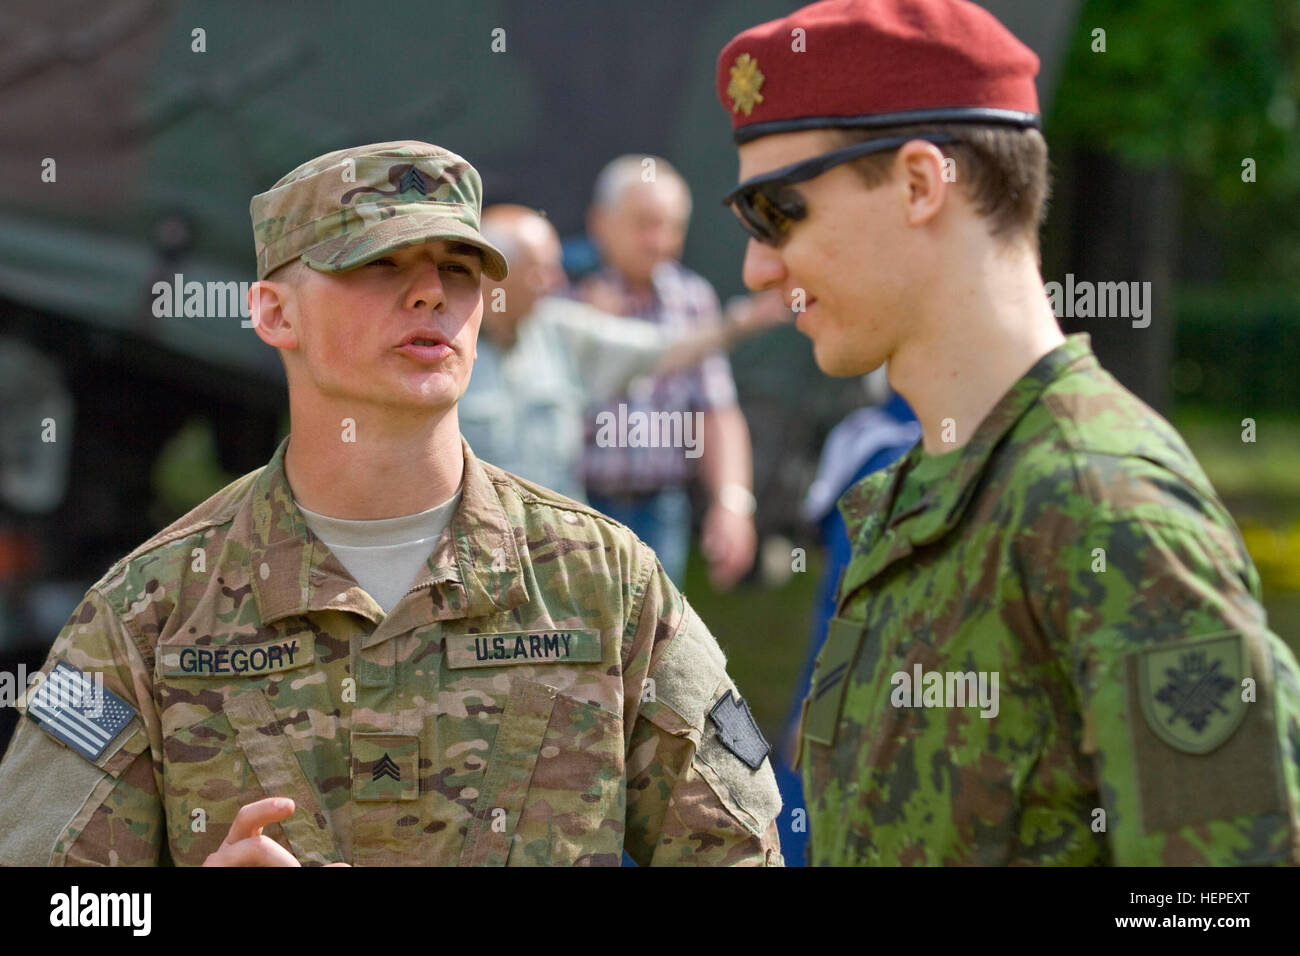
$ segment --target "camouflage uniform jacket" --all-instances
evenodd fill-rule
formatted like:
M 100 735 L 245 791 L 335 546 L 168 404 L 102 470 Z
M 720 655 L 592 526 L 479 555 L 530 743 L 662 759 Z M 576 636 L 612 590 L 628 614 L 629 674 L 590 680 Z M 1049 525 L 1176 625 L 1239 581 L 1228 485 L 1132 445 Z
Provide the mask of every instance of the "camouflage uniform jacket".
M 774 817 L 781 806 L 769 760 L 753 771 L 722 742 L 708 711 L 734 688 L 714 638 L 663 572 L 651 550 L 626 529 L 588 508 L 477 460 L 466 443 L 462 503 L 425 564 L 427 572 L 387 616 L 304 524 L 282 470 L 285 442 L 268 465 L 238 480 L 116 564 L 89 592 L 55 642 L 44 672 L 62 661 L 93 674 L 139 712 L 93 763 L 24 718 L 0 771 L 0 864 L 199 864 L 220 846 L 239 807 L 268 795 L 294 798 L 294 815 L 264 831 L 305 863 L 513 865 L 550 864 L 620 865 L 624 849 L 640 864 L 781 864 Z
M 1233 522 L 1178 433 L 1099 366 L 1083 333 L 1042 357 L 1002 398 L 955 457 L 951 472 L 928 487 L 908 487 L 921 447 L 849 490 L 840 503 L 855 550 L 840 585 L 838 608 L 804 703 L 801 745 L 813 864 L 1233 864 L 1300 861 L 1300 687 L 1295 656 L 1265 624 L 1257 574 Z M 973 705 L 981 672 L 997 706 Z

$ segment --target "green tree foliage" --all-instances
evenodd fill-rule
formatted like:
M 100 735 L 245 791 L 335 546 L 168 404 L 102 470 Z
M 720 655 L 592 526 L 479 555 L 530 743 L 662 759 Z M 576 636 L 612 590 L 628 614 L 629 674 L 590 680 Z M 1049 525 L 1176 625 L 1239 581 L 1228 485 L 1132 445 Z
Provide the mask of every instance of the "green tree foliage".
M 1208 232 L 1217 254 L 1219 278 L 1296 284 L 1300 266 L 1300 218 L 1293 214 L 1300 200 L 1300 4 L 1296 0 L 1084 0 L 1047 127 L 1055 149 L 1081 147 L 1110 153 L 1138 169 L 1167 164 L 1179 171 L 1185 190 L 1185 230 Z M 1254 160 L 1254 182 L 1244 181 L 1244 161 Z M 1104 30 L 1105 51 L 1100 51 L 1100 30 Z
M 1249 156 L 1257 160 L 1267 189 L 1296 190 L 1300 185 L 1300 124 L 1296 106 L 1300 95 L 1300 4 L 1292 0 L 1087 0 L 1078 21 L 1050 122 L 1054 138 L 1101 147 L 1140 167 L 1171 161 L 1183 171 L 1215 184 L 1226 201 L 1240 194 L 1242 159 Z M 1105 30 L 1105 52 L 1095 52 L 1097 29 Z

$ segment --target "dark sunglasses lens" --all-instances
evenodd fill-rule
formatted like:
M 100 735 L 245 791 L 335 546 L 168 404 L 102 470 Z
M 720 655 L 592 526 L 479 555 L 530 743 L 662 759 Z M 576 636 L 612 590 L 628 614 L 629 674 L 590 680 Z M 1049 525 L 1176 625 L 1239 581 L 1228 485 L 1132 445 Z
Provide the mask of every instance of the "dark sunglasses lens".
M 754 238 L 761 242 L 772 244 L 774 237 L 770 224 L 759 216 L 751 203 L 749 194 L 742 194 L 736 198 L 732 205 L 743 228 Z
M 771 190 L 763 189 L 756 194 L 754 205 L 759 215 L 770 224 L 775 240 L 775 244 L 779 244 L 795 222 L 804 218 L 805 210 L 802 199 L 799 194 L 787 187 L 777 187 Z
M 802 216 L 801 203 L 790 203 L 784 189 L 775 199 L 761 187 L 743 192 L 735 201 L 735 205 L 747 230 L 757 239 L 770 245 L 778 245 L 794 221 Z

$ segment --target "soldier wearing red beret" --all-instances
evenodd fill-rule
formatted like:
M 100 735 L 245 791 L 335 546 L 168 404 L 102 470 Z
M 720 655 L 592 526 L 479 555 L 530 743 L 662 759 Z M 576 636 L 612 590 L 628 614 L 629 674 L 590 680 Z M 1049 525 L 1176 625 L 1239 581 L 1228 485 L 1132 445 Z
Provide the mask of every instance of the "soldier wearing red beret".
M 743 265 L 749 289 L 781 289 L 828 375 L 862 375 L 888 362 L 888 380 L 918 414 L 923 440 L 894 465 L 854 485 L 840 502 L 854 550 L 804 704 L 800 754 L 814 864 L 1231 864 L 1300 862 L 1300 666 L 1266 623 L 1255 569 L 1233 521 L 1173 427 L 1099 367 L 1086 335 L 1063 336 L 1046 298 L 1039 270 L 1038 232 L 1048 191 L 1046 143 L 1039 131 L 1035 56 L 983 8 L 960 0 L 826 0 L 741 33 L 719 55 L 717 86 L 739 149 L 739 186 L 725 198 L 750 236 Z

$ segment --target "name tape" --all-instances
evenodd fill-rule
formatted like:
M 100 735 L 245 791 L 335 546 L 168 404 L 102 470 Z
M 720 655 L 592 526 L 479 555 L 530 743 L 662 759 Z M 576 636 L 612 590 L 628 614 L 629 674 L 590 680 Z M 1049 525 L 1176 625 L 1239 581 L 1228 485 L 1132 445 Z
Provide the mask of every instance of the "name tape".
M 289 638 L 256 644 L 218 645 L 165 645 L 159 650 L 163 677 L 203 677 L 258 676 L 300 668 L 314 662 L 314 638 L 310 633 Z
M 602 660 L 601 644 L 599 631 L 591 629 L 556 629 L 558 630 L 506 632 L 446 636 L 446 660 L 448 669 L 456 669 L 544 663 L 574 662 L 597 663 Z

